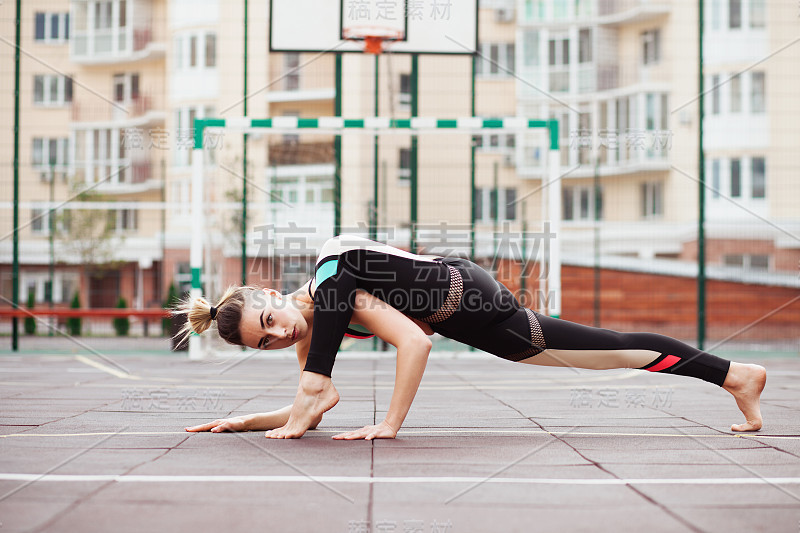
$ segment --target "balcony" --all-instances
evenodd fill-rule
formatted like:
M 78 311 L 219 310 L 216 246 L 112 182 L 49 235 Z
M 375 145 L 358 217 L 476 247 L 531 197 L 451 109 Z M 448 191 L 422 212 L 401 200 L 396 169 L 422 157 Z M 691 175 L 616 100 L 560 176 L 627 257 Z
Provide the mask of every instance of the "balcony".
M 163 109 L 162 96 L 150 93 L 141 95 L 124 102 L 113 102 L 89 95 L 84 100 L 72 102 L 71 111 L 71 120 L 82 125 L 104 125 L 122 127 L 137 127 L 150 125 L 163 124 L 167 115 Z
M 269 144 L 269 166 L 326 164 L 334 162 L 333 142 L 327 142 L 303 143 L 290 140 L 281 143 Z
M 161 59 L 166 55 L 165 33 L 162 22 L 152 16 L 151 2 L 143 0 L 114 1 L 72 0 L 71 5 L 71 15 L 73 23 L 73 30 L 70 41 L 70 60 L 81 65 L 105 65 Z
M 597 11 L 599 24 L 613 26 L 645 22 L 669 13 L 671 10 L 669 3 L 665 1 L 649 0 L 598 0 L 598 6 Z
M 76 162 L 75 169 L 76 180 L 87 184 L 98 183 L 91 189 L 100 194 L 121 195 L 135 194 L 160 189 L 163 182 L 157 178 L 153 169 L 153 164 L 150 160 L 132 159 L 125 159 L 97 161 L 86 161 Z
M 543 93 L 544 88 L 550 93 L 574 93 L 583 94 L 619 88 L 620 66 L 608 64 L 583 63 L 578 65 L 568 66 L 555 66 L 547 68 L 535 68 L 527 67 L 520 72 L 520 78 L 523 82 L 518 83 L 518 93 L 521 99 L 546 99 L 550 97 Z
M 591 147 L 595 142 L 598 147 L 599 176 L 618 175 L 646 172 L 661 172 L 669 170 L 670 164 L 671 137 L 664 132 L 651 130 L 632 130 L 628 132 L 609 130 L 596 140 L 587 138 L 585 143 L 577 130 L 562 129 L 560 142 L 560 164 L 563 171 L 575 167 L 564 180 L 593 177 L 595 170 L 595 154 Z M 518 146 L 520 165 L 517 170 L 520 177 L 531 179 L 539 179 L 547 175 L 544 138 L 537 141 L 532 141 Z

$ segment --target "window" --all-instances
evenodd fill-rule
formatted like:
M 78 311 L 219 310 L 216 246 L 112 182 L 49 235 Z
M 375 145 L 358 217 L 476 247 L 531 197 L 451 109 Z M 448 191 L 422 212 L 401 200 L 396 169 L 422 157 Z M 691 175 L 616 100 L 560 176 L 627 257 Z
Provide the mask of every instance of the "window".
M 515 147 L 515 134 L 486 134 L 478 135 L 473 135 L 473 142 L 477 150 L 487 152 L 507 152 Z
M 110 29 L 112 25 L 112 2 L 108 1 L 104 2 L 95 2 L 95 29 L 101 30 L 106 29 Z
M 563 66 L 569 65 L 569 39 L 564 38 L 562 39 L 550 39 L 548 49 L 548 59 L 549 65 L 554 66 L 562 65 Z
M 138 211 L 134 209 L 120 209 L 116 210 L 108 210 L 108 222 L 111 229 L 118 231 L 129 231 L 136 230 L 138 226 Z
M 549 79 L 549 90 L 552 92 L 565 92 L 569 90 L 569 71 L 568 66 L 570 62 L 569 53 L 569 39 L 563 38 L 555 38 L 548 41 L 548 62 L 551 67 Z
M 765 198 L 766 177 L 765 172 L 765 157 L 753 157 L 751 161 L 751 198 Z
M 602 219 L 602 191 L 597 191 L 596 195 L 594 186 L 567 186 L 562 189 L 562 217 L 564 221 L 583 220 L 594 220 L 596 213 L 598 219 Z
M 486 76 L 503 77 L 511 76 L 515 71 L 515 45 L 512 43 L 483 43 L 479 45 L 479 53 L 475 60 L 476 62 L 476 75 Z
M 769 256 L 760 254 L 751 254 L 747 256 L 749 261 L 749 269 L 754 270 L 769 270 Z
M 711 110 L 712 114 L 716 115 L 720 113 L 720 93 L 719 89 L 720 75 L 713 75 L 711 78 Z
M 34 38 L 36 42 L 43 43 L 63 44 L 68 39 L 69 33 L 69 13 L 48 13 L 36 12 L 34 18 Z
M 119 19 L 119 28 L 125 28 L 127 24 L 127 15 L 126 0 L 120 0 L 119 3 L 119 9 L 118 7 L 119 15 L 118 13 Z
M 766 20 L 765 5 L 765 0 L 750 0 L 750 28 L 764 28 Z
M 741 112 L 741 77 L 738 73 L 730 79 L 730 112 L 735 113 Z
M 44 140 L 40 138 L 34 138 L 33 141 L 32 158 L 32 162 L 35 166 L 39 165 L 43 165 L 44 159 Z
M 216 34 L 210 33 L 205 35 L 205 67 L 216 67 Z
M 133 73 L 131 74 L 115 74 L 113 83 L 114 87 L 114 102 L 127 102 L 138 99 L 139 95 L 139 73 Z
M 50 39 L 57 40 L 59 37 L 60 16 L 57 14 L 50 14 Z
M 769 256 L 764 254 L 727 254 L 723 256 L 723 265 L 740 268 L 747 270 L 769 270 Z
M 731 184 L 730 191 L 731 197 L 737 198 L 741 197 L 741 164 L 740 159 L 732 159 L 730 169 L 730 176 Z
M 44 103 L 44 76 L 38 76 L 38 75 L 34 77 L 34 102 L 39 104 Z
M 498 74 L 499 70 L 499 62 L 500 46 L 497 44 L 489 44 L 490 56 L 490 61 L 489 72 L 492 74 Z
M 741 28 L 742 8 L 741 4 L 741 0 L 729 0 L 729 29 L 737 29 Z
M 190 36 L 190 45 L 189 60 L 189 64 L 188 62 L 189 67 L 197 67 L 197 36 Z
M 217 64 L 217 41 L 216 34 L 212 33 L 199 31 L 190 34 L 186 33 L 174 36 L 175 64 L 175 69 L 216 68 Z
M 516 220 L 516 188 L 506 188 L 505 191 L 505 209 L 504 220 Z
M 753 71 L 751 74 L 751 113 L 765 113 L 765 73 L 762 71 Z
M 45 40 L 46 30 L 45 31 L 46 13 L 35 13 L 35 40 L 40 41 Z
M 288 52 L 284 54 L 285 69 L 286 73 L 285 82 L 285 90 L 298 90 L 300 86 L 300 73 L 298 68 L 300 63 L 300 58 L 299 53 Z
M 180 36 L 176 36 L 174 39 L 174 51 L 175 65 L 176 71 L 183 68 L 184 49 L 183 51 L 183 38 Z
M 656 112 L 655 107 L 655 95 L 652 93 L 646 93 L 645 98 L 645 128 L 651 131 L 655 129 Z
M 72 102 L 73 98 L 73 81 L 72 77 L 66 77 L 64 80 L 64 102 Z
M 58 106 L 63 105 L 72 101 L 73 86 L 73 81 L 71 77 L 55 75 L 34 75 L 34 104 L 46 106 Z
M 401 148 L 399 151 L 398 177 L 402 182 L 406 182 L 410 179 L 411 173 L 411 149 L 407 148 Z
M 591 29 L 581 29 L 579 32 L 579 63 L 586 63 L 592 61 L 592 36 Z
M 405 73 L 400 73 L 399 84 L 400 87 L 399 92 L 399 103 L 402 105 L 410 105 L 412 99 L 411 90 L 411 78 L 409 74 Z M 480 61 L 477 63 L 480 64 Z
M 711 0 L 711 28 L 715 30 L 719 30 L 721 25 L 720 21 L 721 19 L 720 10 L 721 12 L 721 7 L 720 3 L 724 0 Z
M 641 183 L 641 213 L 643 218 L 651 218 L 663 216 L 663 187 L 662 183 L 656 182 Z
M 715 200 L 720 197 L 721 178 L 720 175 L 720 159 L 712 159 L 712 196 Z
M 515 72 L 515 43 L 507 43 L 505 46 L 505 64 L 508 71 L 508 75 L 513 75 Z
M 49 220 L 49 210 L 45 208 L 31 208 L 31 229 L 32 233 L 45 235 L 49 234 L 50 221 Z
M 476 187 L 474 191 L 473 220 L 478 221 L 483 220 L 484 217 L 483 202 L 484 189 Z
M 125 99 L 125 76 L 122 74 L 116 74 L 113 79 L 114 91 L 114 102 L 123 102 Z
M 523 61 L 525 66 L 537 66 L 539 63 L 539 31 L 526 29 L 523 34 Z
M 516 188 L 500 188 L 500 189 L 476 187 L 475 193 L 474 217 L 477 222 L 488 223 L 492 223 L 496 220 L 498 221 L 516 220 L 517 211 L 516 206 L 517 192 Z
M 643 64 L 646 65 L 654 64 L 659 62 L 661 58 L 660 49 L 660 29 L 647 30 L 641 34 Z

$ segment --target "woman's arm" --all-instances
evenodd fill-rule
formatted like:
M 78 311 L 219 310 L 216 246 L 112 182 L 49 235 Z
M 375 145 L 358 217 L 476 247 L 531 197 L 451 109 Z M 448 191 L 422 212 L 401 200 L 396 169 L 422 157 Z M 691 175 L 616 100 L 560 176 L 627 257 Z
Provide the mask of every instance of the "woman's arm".
M 292 406 L 290 405 L 278 410 L 264 413 L 257 413 L 224 419 L 220 419 L 201 425 L 185 428 L 186 431 L 193 432 L 209 431 L 214 432 L 232 431 L 236 432 L 245 431 L 249 431 L 268 430 L 283 426 L 288 420 L 290 411 Z M 309 429 L 314 429 L 320 423 L 322 416 L 319 416 Z
M 366 426 L 358 430 L 333 436 L 337 439 L 353 439 L 394 438 L 405 419 L 415 396 L 422 378 L 432 344 L 422 327 L 389 305 L 368 293 L 358 290 L 353 321 L 366 327 L 379 337 L 397 348 L 397 358 L 395 384 L 388 412 L 383 422 L 373 426 Z

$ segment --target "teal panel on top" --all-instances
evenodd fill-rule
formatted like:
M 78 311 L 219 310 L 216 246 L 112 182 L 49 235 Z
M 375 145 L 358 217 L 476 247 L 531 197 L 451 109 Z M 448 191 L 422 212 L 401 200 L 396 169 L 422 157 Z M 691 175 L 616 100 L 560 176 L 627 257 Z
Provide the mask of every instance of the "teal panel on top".
M 335 274 L 337 270 L 338 266 L 338 260 L 332 260 L 325 263 L 318 268 L 316 272 L 316 286 L 318 287 L 327 279 Z

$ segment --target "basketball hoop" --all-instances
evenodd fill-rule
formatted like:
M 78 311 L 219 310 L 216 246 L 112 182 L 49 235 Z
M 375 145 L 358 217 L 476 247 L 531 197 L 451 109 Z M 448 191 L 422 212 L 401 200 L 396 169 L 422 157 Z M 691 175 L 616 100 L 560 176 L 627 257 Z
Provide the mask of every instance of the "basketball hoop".
M 365 41 L 364 52 L 366 53 L 380 55 L 383 51 L 384 42 L 392 42 L 404 39 L 405 32 L 388 27 L 380 26 L 356 26 L 347 28 L 342 31 L 342 35 L 344 39 L 354 41 Z

